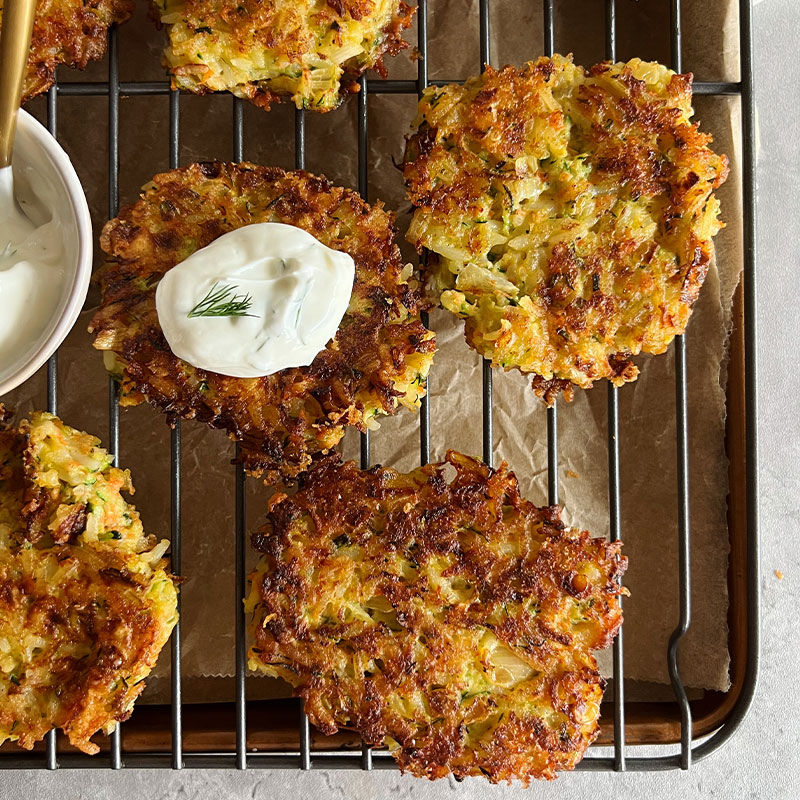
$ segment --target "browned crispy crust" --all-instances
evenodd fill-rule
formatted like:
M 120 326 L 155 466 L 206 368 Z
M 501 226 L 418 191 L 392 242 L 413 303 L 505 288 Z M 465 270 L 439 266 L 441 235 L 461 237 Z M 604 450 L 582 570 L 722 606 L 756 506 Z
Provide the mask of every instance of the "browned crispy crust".
M 89 329 L 97 334 L 95 347 L 113 352 L 123 391 L 122 403 L 132 405 L 145 399 L 173 419 L 190 417 L 225 430 L 242 444 L 242 461 L 251 472 L 292 477 L 306 468 L 315 453 L 329 449 L 339 441 L 347 424 L 363 428 L 376 414 L 393 414 L 401 402 L 413 406 L 422 389 L 434 348 L 433 336 L 418 319 L 422 304 L 415 288 L 401 279 L 403 267 L 392 218 L 379 204 L 368 205 L 353 191 L 333 186 L 323 177 L 251 164 L 200 163 L 156 176 L 137 203 L 122 210 L 102 231 L 101 246 L 109 258 L 100 273 L 102 304 Z M 159 325 L 155 305 L 155 284 L 166 271 L 196 250 L 229 231 L 246 224 L 270 221 L 295 225 L 310 232 L 328 246 L 350 254 L 355 262 L 356 275 L 352 300 L 336 336 L 309 367 L 289 369 L 258 379 L 231 378 L 196 368 L 177 358 L 170 350 Z
M 374 70 L 384 78 L 389 75 L 384 60 L 384 56 L 394 56 L 408 48 L 408 44 L 402 37 L 404 30 L 410 27 L 417 8 L 401 1 L 398 6 L 397 12 L 388 26 L 384 30 L 384 37 L 378 46 L 372 52 L 374 61 L 370 64 L 365 63 L 359 70 L 359 74 L 353 77 L 359 77 L 368 68 Z M 348 69 L 349 73 L 353 74 L 352 70 Z M 329 0 L 329 4 L 334 4 Z
M 411 24 L 416 9 L 402 0 L 391 0 L 386 23 L 380 28 L 385 3 L 374 0 L 328 0 L 323 4 L 307 0 L 151 0 L 150 16 L 158 26 L 166 25 L 170 40 L 164 56 L 164 64 L 171 74 L 173 87 L 204 94 L 225 89 L 267 110 L 276 102 L 292 98 L 299 108 L 325 112 L 335 109 L 347 94 L 359 91 L 358 78 L 370 68 L 384 77 L 388 74 L 383 57 L 395 55 L 409 46 L 402 34 Z M 296 83 L 300 74 L 310 66 L 306 59 L 318 57 L 315 67 L 335 62 L 331 41 L 342 47 L 344 31 L 355 25 L 364 37 L 365 50 L 337 64 L 341 72 L 333 87 L 329 86 L 324 91 Z M 266 62 L 274 62 L 276 69 L 272 77 L 255 77 Z M 233 58 L 239 63 L 251 62 L 252 70 L 237 71 L 230 68 Z M 227 64 L 221 73 L 221 63 Z
M 116 722 L 128 719 L 176 619 L 176 597 L 171 577 L 164 572 L 165 560 L 151 554 L 155 539 L 144 535 L 135 509 L 124 501 L 119 492 L 131 488 L 126 474 L 112 467 L 106 453 L 95 446 L 98 440 L 64 426 L 56 417 L 36 413 L 19 428 L 0 428 L 0 642 L 0 745 L 9 738 L 28 750 L 52 728 L 61 728 L 73 746 L 91 755 L 100 749 L 90 738 L 99 731 L 109 732 Z M 91 531 L 86 531 L 89 511 L 93 512 Z
M 434 250 L 427 263 L 431 290 L 444 307 L 464 318 L 467 342 L 496 365 L 534 375 L 533 389 L 550 404 L 562 391 L 570 397 L 573 384 L 585 388 L 604 378 L 619 386 L 638 377 L 632 357 L 642 352 L 662 353 L 685 328 L 711 262 L 719 205 L 713 192 L 727 179 L 728 160 L 710 149 L 712 138 L 691 121 L 691 74 L 676 74 L 657 64 L 604 62 L 587 69 L 574 65 L 570 57 L 552 56 L 514 68 L 488 69 L 463 85 L 428 89 L 420 102 L 416 133 L 407 142 L 403 169 L 409 198 L 416 207 L 408 238 L 418 247 Z
M 23 90 L 23 102 L 45 91 L 54 83 L 56 67 L 62 63 L 83 70 L 90 60 L 99 60 L 105 55 L 107 30 L 113 23 L 122 23 L 129 19 L 135 6 L 134 0 L 39 0 L 34 25 Z M 4 1 L 0 0 L 0 16 Z
M 110 722 L 122 722 L 130 717 L 133 703 L 145 687 L 144 682 L 122 688 L 120 677 L 134 673 L 145 664 L 150 668 L 154 665 L 162 645 L 162 622 L 153 616 L 144 599 L 151 580 L 128 569 L 130 559 L 113 553 L 103 555 L 84 549 L 74 549 L 57 555 L 49 552 L 40 557 L 20 553 L 15 560 L 0 554 L 0 615 L 16 615 L 21 604 L 27 607 L 26 630 L 52 638 L 40 657 L 52 659 L 46 675 L 23 674 L 20 687 L 8 686 L 8 702 L 0 712 L 0 728 L 11 728 L 20 746 L 29 749 L 53 727 L 62 728 L 72 744 L 91 755 L 99 751 L 89 738 Z M 48 693 L 59 692 L 54 715 L 44 716 L 14 712 L 14 695 L 19 691 Z M 40 579 L 34 579 L 37 558 L 48 559 L 71 574 L 57 593 Z M 85 658 L 57 656 L 61 648 L 86 651 Z
M 263 558 L 253 575 L 246 609 L 254 615 L 250 666 L 283 678 L 295 687 L 313 724 L 329 735 L 341 727 L 355 728 L 370 745 L 389 744 L 401 768 L 422 777 L 485 775 L 492 781 L 555 777 L 555 771 L 574 767 L 596 735 L 603 685 L 591 650 L 608 646 L 622 622 L 618 581 L 627 564 L 619 545 L 564 527 L 557 507 L 538 508 L 520 496 L 517 480 L 504 464 L 497 470 L 450 450 L 445 463 L 428 465 L 405 475 L 379 467 L 365 471 L 327 458 L 307 474 L 297 494 L 273 496 L 266 523 L 251 539 Z M 509 658 L 519 671 L 510 682 L 502 666 Z

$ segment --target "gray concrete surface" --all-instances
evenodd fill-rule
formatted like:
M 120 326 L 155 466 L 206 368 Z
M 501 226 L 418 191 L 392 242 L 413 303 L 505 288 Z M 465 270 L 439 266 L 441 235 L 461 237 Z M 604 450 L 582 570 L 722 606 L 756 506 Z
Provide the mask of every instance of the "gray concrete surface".
M 428 783 L 389 772 L 362 774 L 354 772 L 273 772 L 267 773 L 132 771 L 112 775 L 109 771 L 0 773 L 0 800 L 44 799 L 79 800 L 144 798 L 153 800 L 273 798 L 408 798 L 438 800 L 457 796 L 475 798 L 560 797 L 679 798 L 800 798 L 800 729 L 797 672 L 800 665 L 797 608 L 800 601 L 800 554 L 796 530 L 800 521 L 800 459 L 791 454 L 800 442 L 800 397 L 794 363 L 800 340 L 800 254 L 800 146 L 799 142 L 800 64 L 796 54 L 800 33 L 800 3 L 795 0 L 762 0 L 755 8 L 760 143 L 758 205 L 759 232 L 761 413 L 760 417 L 763 617 L 762 668 L 758 695 L 750 715 L 728 746 L 685 773 L 624 774 L 570 774 L 549 785 L 538 784 L 528 789 L 488 786 L 482 781 Z

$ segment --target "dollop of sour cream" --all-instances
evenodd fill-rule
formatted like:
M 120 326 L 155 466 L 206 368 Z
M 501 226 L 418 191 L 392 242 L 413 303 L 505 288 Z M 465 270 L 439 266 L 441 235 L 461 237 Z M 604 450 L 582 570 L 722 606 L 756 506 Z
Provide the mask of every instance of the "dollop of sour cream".
M 156 288 L 156 307 L 160 325 L 173 354 L 196 367 L 229 376 L 247 378 L 266 376 L 286 368 L 308 366 L 334 336 L 351 299 L 355 270 L 352 256 L 329 248 L 303 229 L 281 223 L 257 223 L 233 230 L 192 254 L 167 272 Z
M 53 326 L 62 297 L 65 276 L 64 269 L 65 248 L 63 223 L 56 215 L 57 204 L 51 187 L 29 168 L 21 169 L 6 167 L 0 170 L 0 374 L 35 350 L 48 330 Z

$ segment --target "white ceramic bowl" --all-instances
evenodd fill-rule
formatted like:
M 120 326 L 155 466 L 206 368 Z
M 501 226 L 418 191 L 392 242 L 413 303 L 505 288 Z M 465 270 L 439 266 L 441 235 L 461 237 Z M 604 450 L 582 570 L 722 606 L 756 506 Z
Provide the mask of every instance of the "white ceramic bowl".
M 91 221 L 87 203 L 80 181 L 67 155 L 50 133 L 26 111 L 20 109 L 12 161 L 12 170 L 34 167 L 36 173 L 51 185 L 56 206 L 55 211 L 64 222 L 64 248 L 67 260 L 64 266 L 64 287 L 57 310 L 32 346 L 14 362 L 0 364 L 0 398 L 33 375 L 56 350 L 72 328 L 81 310 L 86 297 L 92 270 L 93 244 Z

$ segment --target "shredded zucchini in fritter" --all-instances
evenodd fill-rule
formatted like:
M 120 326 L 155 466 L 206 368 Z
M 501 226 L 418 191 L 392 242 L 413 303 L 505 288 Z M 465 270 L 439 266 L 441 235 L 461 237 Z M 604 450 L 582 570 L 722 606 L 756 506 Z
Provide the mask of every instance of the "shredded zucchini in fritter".
M 598 733 L 598 719 L 604 684 L 591 651 L 608 645 L 622 622 L 618 580 L 627 565 L 619 546 L 562 525 L 557 507 L 540 509 L 520 497 L 517 481 L 504 464 L 496 471 L 478 461 L 450 451 L 445 464 L 431 464 L 405 475 L 379 467 L 366 471 L 330 459 L 312 469 L 295 495 L 276 494 L 271 500 L 266 524 L 252 538 L 263 558 L 251 576 L 246 607 L 255 641 L 250 651 L 249 667 L 288 681 L 302 698 L 312 723 L 328 735 L 345 726 L 357 730 L 369 745 L 388 744 L 402 769 L 427 777 L 485 775 L 493 781 L 555 776 L 555 771 L 573 768 Z M 448 483 L 446 469 L 457 473 Z
M 100 60 L 106 52 L 107 29 L 113 24 L 124 22 L 130 18 L 134 7 L 134 0 L 92 0 L 88 3 L 81 0 L 38 0 L 24 82 L 22 99 L 23 103 L 48 89 L 54 83 L 57 66 L 61 64 L 84 69 L 90 60 Z M 2 15 L 4 2 L 0 0 L 0 19 Z
M 113 459 L 93 436 L 73 430 L 51 414 L 35 413 L 18 428 L 0 429 L 0 742 L 10 739 L 29 749 L 51 729 L 62 728 L 72 745 L 90 754 L 100 749 L 89 738 L 98 731 L 110 732 L 118 721 L 126 719 L 177 619 L 177 593 L 164 556 L 168 543 L 144 534 L 137 510 L 120 496 L 120 492 L 133 492 L 129 473 L 112 466 Z
M 465 319 L 468 343 L 498 366 L 534 374 L 534 388 L 549 401 L 573 384 L 588 389 L 596 379 L 607 378 L 617 385 L 636 379 L 638 370 L 629 359 L 640 352 L 660 353 L 685 329 L 712 257 L 712 237 L 720 229 L 718 200 L 712 193 L 727 177 L 727 159 L 709 150 L 710 138 L 691 123 L 691 75 L 679 75 L 658 64 L 634 59 L 626 64 L 605 63 L 586 70 L 556 55 L 515 68 L 492 69 L 460 86 L 431 87 L 420 100 L 416 134 L 407 141 L 404 174 L 409 196 L 416 209 L 408 234 L 409 242 L 430 249 L 429 289 L 442 306 Z
M 165 63 L 171 73 L 174 87 L 199 93 L 226 90 L 266 108 L 281 96 L 289 96 L 298 108 L 327 111 L 339 106 L 342 89 L 355 90 L 354 80 L 368 68 L 383 69 L 382 58 L 407 46 L 399 35 L 410 23 L 413 10 L 401 0 L 338 0 L 334 2 L 305 0 L 154 0 L 154 14 L 169 28 L 169 45 L 165 52 Z
M 396 413 L 400 406 L 418 409 L 435 349 L 434 334 L 421 323 L 420 311 L 425 307 L 410 265 L 404 265 L 395 238 L 394 218 L 379 203 L 367 204 L 353 191 L 332 185 L 323 177 L 250 164 L 213 162 L 196 164 L 156 176 L 136 204 L 125 208 L 103 228 L 101 247 L 109 256 L 99 275 L 103 295 L 101 306 L 89 328 L 96 334 L 95 347 L 103 351 L 108 370 L 122 384 L 121 404 L 135 405 L 145 400 L 174 418 L 195 418 L 226 431 L 241 444 L 240 459 L 251 473 L 264 475 L 266 479 L 293 478 L 306 470 L 314 457 L 338 444 L 348 424 L 364 431 L 377 427 L 380 416 Z M 336 334 L 308 367 L 289 368 L 261 378 L 235 378 L 197 368 L 175 357 L 162 333 L 155 305 L 155 287 L 162 275 L 189 255 L 232 229 L 258 222 L 278 222 L 303 228 L 333 249 L 350 254 L 356 266 L 351 301 Z

